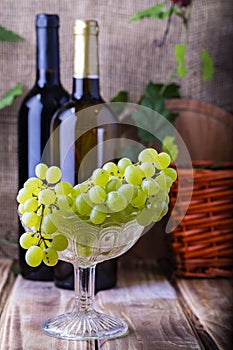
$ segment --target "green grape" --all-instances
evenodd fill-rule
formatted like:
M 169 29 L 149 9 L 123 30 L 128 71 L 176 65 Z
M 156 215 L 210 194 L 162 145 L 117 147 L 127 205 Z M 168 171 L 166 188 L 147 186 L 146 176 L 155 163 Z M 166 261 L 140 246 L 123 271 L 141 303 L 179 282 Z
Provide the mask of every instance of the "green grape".
M 175 182 L 177 178 L 177 171 L 176 173 L 175 169 L 171 168 L 167 168 L 161 171 L 161 173 L 165 175 L 170 177 L 171 178 L 173 182 Z
M 167 191 L 167 187 L 166 176 L 164 174 L 160 173 L 156 178 L 155 180 L 159 185 L 160 189 L 163 190 Z
M 21 215 L 25 212 L 24 207 L 24 205 L 23 204 L 19 204 L 18 207 L 18 211 L 20 215 L 21 213 Z
M 25 188 L 23 188 L 19 190 L 17 195 L 17 199 L 16 197 L 18 203 L 23 204 L 29 199 L 32 198 L 32 193 Z
M 156 182 L 157 181 L 151 178 L 147 178 L 149 179 L 144 179 L 142 183 L 142 190 L 149 196 L 151 196 L 157 194 L 160 188 L 159 187 L 158 183 Z
M 86 231 L 82 232 L 78 232 L 80 233 L 77 235 L 77 242 L 76 246 L 78 255 L 84 257 L 88 257 L 92 255 L 92 250 L 95 245 L 95 241 L 96 239 L 94 235 L 93 234 Z
M 156 168 L 160 170 L 166 169 L 170 164 L 171 160 L 170 156 L 166 152 L 162 152 L 160 153 L 159 153 L 154 163 L 155 163 Z
M 110 193 L 109 192 L 118 190 L 118 189 L 121 185 L 122 183 L 120 179 L 116 177 L 111 177 L 111 178 L 107 183 L 105 187 L 105 189 L 106 193 Z
M 53 234 L 57 229 L 57 225 L 56 227 L 55 222 L 54 215 L 52 214 L 48 214 L 44 216 L 42 220 L 42 224 L 41 226 L 43 231 L 47 234 Z
M 40 234 L 41 238 L 40 236 L 38 243 L 41 243 L 39 244 L 41 248 L 41 249 L 45 249 L 49 247 L 51 244 L 52 240 L 51 235 L 49 235 L 43 232 L 43 233 Z
M 79 194 L 86 192 L 88 189 L 88 184 L 87 182 L 83 182 L 83 183 L 75 185 L 72 190 L 71 192 L 71 196 L 76 198 Z
M 143 191 L 141 187 L 138 187 L 138 191 L 136 196 L 132 199 L 131 203 L 132 207 L 136 208 L 140 208 L 144 206 L 146 201 L 147 197 L 146 193 Z
M 35 169 L 35 173 L 38 178 L 42 180 L 45 180 L 46 176 L 46 173 L 48 169 L 48 166 L 46 164 L 40 163 L 39 165 L 38 163 Z
M 46 172 L 46 181 L 50 184 L 54 184 L 58 182 L 61 178 L 62 177 L 62 173 L 59 167 L 55 166 L 51 166 L 51 168 L 50 166 Z
M 108 162 L 103 165 L 103 169 L 106 170 L 109 175 L 116 176 L 119 174 L 119 170 L 117 165 L 114 163 L 112 162 Z
M 69 195 L 71 192 L 73 188 L 73 186 L 68 182 L 60 182 L 56 184 L 54 189 L 56 194 L 59 195 Z
M 164 201 L 163 200 L 162 209 L 161 215 L 162 217 L 165 216 L 167 213 L 169 208 L 167 203 Z
M 57 251 L 61 251 L 65 250 L 68 246 L 68 241 L 66 237 L 67 236 L 65 236 L 61 234 L 58 234 L 54 236 L 52 240 L 51 247 L 55 249 Z
M 122 194 L 126 199 L 128 204 L 129 203 L 131 202 L 131 201 L 135 195 L 135 186 L 131 184 L 125 184 L 121 185 L 118 189 L 118 193 Z M 136 192 L 137 194 L 137 191 Z
M 98 224 L 102 224 L 105 221 L 106 217 L 106 213 L 102 211 L 99 211 L 98 208 L 94 207 L 91 212 L 90 214 L 90 218 L 91 222 L 98 225 Z
M 162 147 L 164 151 L 168 153 L 170 156 L 172 161 L 174 162 L 177 157 L 178 153 L 178 148 L 176 144 L 175 143 L 175 137 L 171 136 L 166 136 L 163 141 L 162 143 Z
M 21 247 L 25 249 L 28 249 L 32 246 L 38 243 L 38 239 L 34 233 L 32 232 L 27 232 L 23 233 L 20 237 L 19 242 Z
M 118 161 L 117 165 L 120 172 L 123 174 L 125 170 L 128 167 L 126 166 L 132 165 L 132 163 L 130 159 L 125 157 L 123 158 L 122 158 Z
M 53 266 L 57 264 L 58 260 L 58 254 L 56 250 L 52 247 L 47 247 L 49 248 L 44 249 L 43 256 L 43 261 L 46 265 L 51 266 Z
M 173 183 L 173 182 L 170 176 L 165 175 L 166 180 L 167 192 L 169 192 L 171 187 Z
M 127 201 L 123 194 L 116 192 L 118 191 L 113 191 L 108 193 L 106 203 L 109 209 L 114 212 L 118 212 L 126 208 L 127 204 Z
M 139 165 L 130 165 L 125 169 L 124 176 L 125 178 L 128 183 L 135 185 L 140 185 L 145 177 L 145 175 L 143 171 L 140 167 Z
M 22 216 L 22 220 L 23 224 L 27 226 L 27 227 L 31 227 L 35 226 L 38 222 L 39 218 L 36 213 L 32 212 L 25 212 Z
M 168 206 L 166 202 L 162 200 L 159 200 L 154 203 L 153 204 L 152 208 L 153 214 L 153 221 L 156 222 L 160 221 L 163 216 L 166 215 L 166 214 L 168 210 Z
M 149 162 L 145 162 L 141 164 L 140 163 L 140 167 L 143 171 L 147 179 L 148 178 L 153 177 L 153 176 L 155 173 L 155 168 L 153 164 Z
M 147 201 L 147 202 L 152 204 L 155 203 L 162 201 L 167 202 L 165 203 L 169 203 L 170 198 L 169 197 L 168 193 L 165 191 L 160 189 L 158 193 L 155 195 L 148 196 Z
M 125 211 L 123 209 L 122 211 L 116 212 L 114 212 L 110 213 L 110 217 L 112 222 L 120 224 L 120 223 L 124 223 L 126 220 L 127 216 Z
M 103 203 L 106 199 L 106 193 L 103 187 L 99 186 L 93 186 L 88 192 L 90 200 L 95 204 L 99 204 Z
M 76 198 L 75 205 L 76 203 L 76 208 L 79 214 L 82 215 L 89 215 L 92 209 L 92 204 L 87 193 L 82 193 Z
M 32 246 L 27 250 L 27 251 L 25 255 L 25 259 L 28 265 L 32 267 L 35 267 L 40 265 L 42 261 L 43 257 L 43 253 L 42 249 L 38 246 L 34 246 L 36 245 Z
M 70 196 L 64 195 L 59 195 L 57 198 L 57 204 L 59 208 L 65 210 L 69 210 L 73 205 L 73 200 Z
M 35 198 L 31 198 L 27 200 L 24 204 L 24 211 L 29 212 L 35 212 L 37 210 L 38 206 L 38 200 Z
M 38 196 L 38 199 L 40 203 L 48 206 L 54 203 L 56 199 L 56 196 L 53 190 L 49 189 L 45 189 L 41 191 Z
M 156 150 L 152 148 L 147 148 L 143 150 L 139 153 L 138 158 L 139 162 L 147 162 L 154 163 L 158 154 Z
M 41 180 L 35 177 L 32 177 L 28 179 L 24 184 L 24 188 L 25 188 L 32 193 L 39 188 L 41 188 L 42 184 L 43 184 Z
M 92 181 L 94 184 L 95 185 L 105 186 L 107 183 L 109 179 L 109 175 L 107 171 L 103 169 L 99 168 L 97 168 L 92 174 Z
M 139 224 L 139 225 L 143 226 L 147 226 L 153 222 L 153 212 L 150 208 L 144 207 L 146 208 L 143 208 L 141 212 L 139 214 L 136 219 Z
M 94 206 L 95 210 L 102 212 L 106 214 L 110 211 L 109 210 L 106 204 L 107 203 L 102 203 L 104 204 L 98 204 Z

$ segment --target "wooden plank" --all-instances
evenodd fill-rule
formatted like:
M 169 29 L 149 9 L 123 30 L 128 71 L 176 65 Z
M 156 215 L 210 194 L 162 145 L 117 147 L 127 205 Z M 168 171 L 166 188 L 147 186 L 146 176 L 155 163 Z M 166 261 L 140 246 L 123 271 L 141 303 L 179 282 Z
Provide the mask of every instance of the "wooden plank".
M 153 349 L 170 350 L 178 347 L 184 350 L 204 350 L 183 312 L 174 289 L 166 279 L 158 272 L 154 263 L 149 265 L 139 262 L 132 265 L 120 265 L 119 272 L 118 286 L 113 289 L 96 293 L 96 309 L 123 319 L 129 324 L 129 332 L 127 336 L 117 339 L 96 342 L 92 341 L 67 341 L 49 337 L 41 332 L 41 323 L 48 318 L 63 313 L 72 309 L 74 292 L 56 288 L 52 282 L 38 282 L 25 280 L 20 276 L 18 276 L 2 314 L 0 330 L 0 350 L 8 349 L 13 350 L 100 350 L 149 350 Z
M 183 300 L 185 307 L 189 312 L 189 315 L 193 322 L 200 336 L 210 350 L 215 349 L 228 350 L 232 349 L 232 343 L 233 335 L 232 330 L 233 312 L 233 293 L 232 280 L 224 279 L 197 279 L 177 279 L 177 284 Z
M 86 341 L 80 342 L 70 341 L 52 338 L 44 334 L 41 330 L 41 324 L 47 319 L 58 314 L 63 313 L 71 309 L 73 304 L 72 300 L 74 295 L 73 291 L 64 290 L 56 288 L 52 282 L 39 282 L 25 280 L 20 276 L 18 276 L 15 283 L 1 318 L 0 335 L 0 350 L 83 350 L 95 350 L 95 343 Z
M 11 270 L 12 264 L 13 266 L 13 261 L 9 259 L 0 259 L 0 317 L 8 296 L 8 294 L 12 286 L 14 281 L 14 277 L 12 272 Z
M 129 267 L 125 266 L 121 266 L 119 276 L 118 288 L 107 291 L 102 291 L 97 294 L 97 298 L 98 304 L 102 311 L 106 311 L 110 314 L 124 319 L 129 324 L 129 332 L 127 336 L 113 340 L 99 342 L 99 348 L 102 350 L 111 350 L 115 349 L 130 350 L 147 350 L 156 349 L 167 350 L 179 348 L 188 350 L 195 349 L 202 349 L 202 346 L 196 337 L 187 320 L 177 299 L 176 292 L 170 284 L 157 270 L 155 264 L 151 264 L 149 268 L 143 264 L 140 264 Z

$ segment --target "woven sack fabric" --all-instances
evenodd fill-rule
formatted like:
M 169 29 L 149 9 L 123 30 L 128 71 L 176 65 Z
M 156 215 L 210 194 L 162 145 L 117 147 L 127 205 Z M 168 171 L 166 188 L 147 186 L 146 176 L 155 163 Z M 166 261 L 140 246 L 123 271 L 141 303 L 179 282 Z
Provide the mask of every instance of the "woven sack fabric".
M 177 17 L 172 21 L 169 35 L 165 46 L 160 49 L 155 48 L 154 41 L 162 38 L 166 25 L 165 21 L 146 19 L 136 22 L 129 23 L 129 18 L 138 11 L 150 7 L 160 1 L 154 0 L 141 0 L 124 1 L 102 0 L 95 1 L 91 0 L 42 0 L 38 1 L 24 0 L 0 0 L 0 24 L 20 34 L 24 40 L 14 43 L 0 42 L 0 96 L 18 82 L 23 83 L 23 95 L 16 99 L 13 106 L 0 110 L 0 237 L 13 241 L 17 241 L 17 219 L 15 198 L 17 190 L 17 113 L 21 102 L 26 93 L 32 86 L 35 80 L 35 33 L 34 26 L 36 13 L 57 13 L 60 17 L 60 42 L 61 82 L 71 92 L 73 48 L 72 27 L 75 19 L 84 18 L 93 18 L 98 20 L 100 26 L 99 45 L 101 83 L 102 97 L 107 101 L 120 90 L 128 90 L 130 94 L 130 102 L 137 102 L 148 82 L 164 82 L 175 63 L 173 51 L 173 44 L 184 42 L 185 34 L 180 21 Z M 206 48 L 211 54 L 214 60 L 216 73 L 212 81 L 207 83 L 203 83 L 199 69 L 193 71 L 182 81 L 177 81 L 181 86 L 182 96 L 212 103 L 230 112 L 233 110 L 232 99 L 232 35 L 233 29 L 232 22 L 232 0 L 194 0 L 190 29 L 190 43 L 187 56 L 187 66 L 192 66 L 198 63 L 201 49 Z M 16 249 L 0 244 L 0 256 L 16 256 Z

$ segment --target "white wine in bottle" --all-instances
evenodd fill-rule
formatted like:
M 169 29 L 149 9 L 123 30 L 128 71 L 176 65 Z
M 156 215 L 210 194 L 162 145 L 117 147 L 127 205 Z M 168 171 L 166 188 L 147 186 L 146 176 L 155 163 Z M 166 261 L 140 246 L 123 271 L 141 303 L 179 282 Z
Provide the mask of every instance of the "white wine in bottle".
M 52 150 L 53 164 L 58 166 L 62 169 L 63 175 L 63 181 L 68 181 L 73 185 L 87 179 L 95 168 L 102 166 L 104 162 L 117 159 L 118 125 L 113 113 L 104 102 L 100 94 L 99 81 L 98 40 L 98 23 L 93 20 L 76 20 L 73 28 L 74 42 L 73 88 L 70 102 L 61 107 L 55 114 L 52 121 Z M 117 264 L 117 260 L 114 259 L 97 265 L 96 274 L 96 291 L 111 288 L 116 284 Z M 55 269 L 55 284 L 60 287 L 70 289 L 74 289 L 73 272 L 73 266 L 64 262 L 59 262 Z

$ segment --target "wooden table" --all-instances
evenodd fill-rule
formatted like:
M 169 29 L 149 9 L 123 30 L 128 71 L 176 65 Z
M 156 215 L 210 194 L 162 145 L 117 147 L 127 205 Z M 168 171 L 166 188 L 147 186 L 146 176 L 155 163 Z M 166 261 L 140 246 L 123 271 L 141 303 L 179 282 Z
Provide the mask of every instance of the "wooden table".
M 114 350 L 169 350 L 173 349 L 192 350 L 216 349 L 227 350 L 232 348 L 231 338 L 232 334 L 232 285 L 230 280 L 224 279 L 177 279 L 171 283 L 158 269 L 154 263 L 141 261 L 135 261 L 131 266 L 120 263 L 118 285 L 113 289 L 96 293 L 96 308 L 107 313 L 123 318 L 129 325 L 129 333 L 124 337 L 106 341 L 71 341 L 56 339 L 43 334 L 41 330 L 41 324 L 45 319 L 72 309 L 73 292 L 56 288 L 52 282 L 37 282 L 25 280 L 19 275 L 14 277 L 12 271 L 12 261 L 0 259 L 0 350 Z

